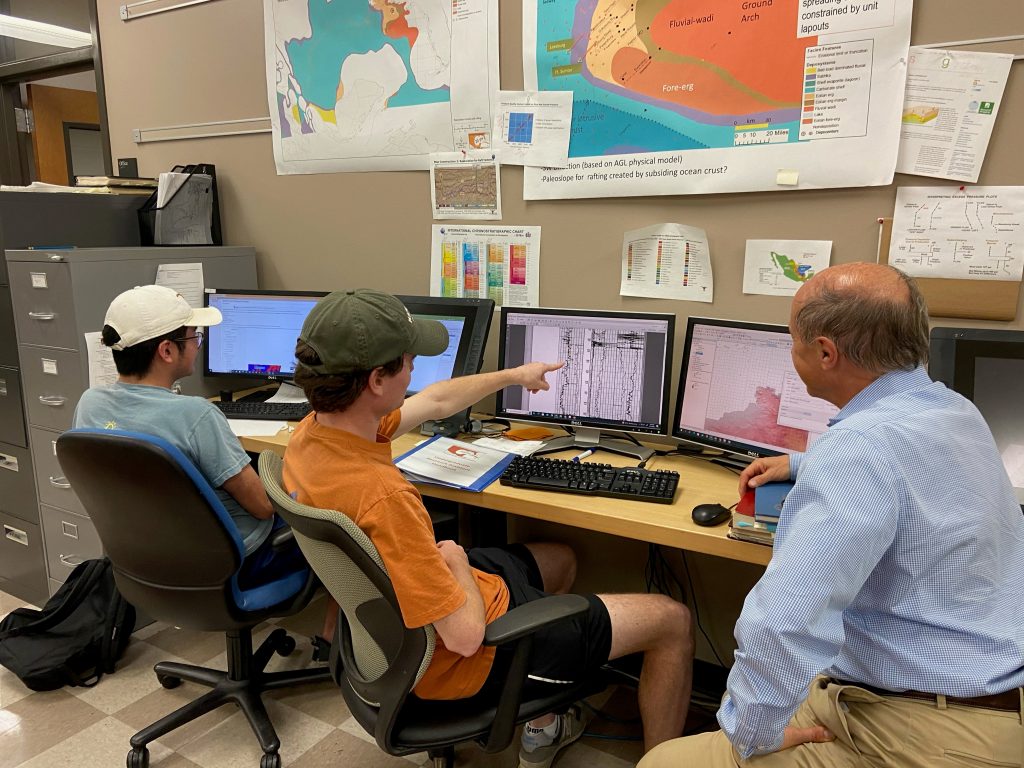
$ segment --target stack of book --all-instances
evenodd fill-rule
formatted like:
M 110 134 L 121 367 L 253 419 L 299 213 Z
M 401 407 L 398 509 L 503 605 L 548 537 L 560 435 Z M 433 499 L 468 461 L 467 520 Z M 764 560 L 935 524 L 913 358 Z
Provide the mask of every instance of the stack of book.
M 730 538 L 773 546 L 778 521 L 784 501 L 794 484 L 786 483 L 769 483 L 745 494 L 738 504 L 733 514 L 729 534 Z
M 157 188 L 158 184 L 157 179 L 124 177 L 96 176 L 76 176 L 76 191 L 104 194 L 122 194 L 151 195 Z

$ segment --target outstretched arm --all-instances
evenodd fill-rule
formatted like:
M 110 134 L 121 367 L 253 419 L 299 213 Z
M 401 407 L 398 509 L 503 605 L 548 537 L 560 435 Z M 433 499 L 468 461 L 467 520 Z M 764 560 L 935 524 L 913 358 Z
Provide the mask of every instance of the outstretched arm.
M 507 386 L 519 385 L 533 391 L 550 389 L 545 375 L 561 368 L 565 363 L 551 363 L 533 362 L 515 368 L 456 378 L 434 383 L 406 400 L 401 409 L 401 421 L 394 437 L 403 434 L 428 420 L 441 419 L 470 407 L 483 398 Z

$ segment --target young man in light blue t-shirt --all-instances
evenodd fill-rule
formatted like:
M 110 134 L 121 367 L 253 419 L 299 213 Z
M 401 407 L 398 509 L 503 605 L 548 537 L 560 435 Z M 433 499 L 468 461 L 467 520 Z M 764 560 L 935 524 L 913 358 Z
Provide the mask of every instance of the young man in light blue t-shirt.
M 120 378 L 111 388 L 91 388 L 83 394 L 75 411 L 74 426 L 142 432 L 163 438 L 183 452 L 212 486 L 237 527 L 245 547 L 245 559 L 239 579 L 248 582 L 249 574 L 266 568 L 274 555 L 267 542 L 275 520 L 272 506 L 248 456 L 219 410 L 203 398 L 177 395 L 170 390 L 175 381 L 192 374 L 204 333 L 198 328 L 219 324 L 222 318 L 217 308 L 191 309 L 186 300 L 170 288 L 150 285 L 133 288 L 115 297 L 107 312 L 102 333 L 103 344 L 110 346 Z M 301 557 L 296 551 L 287 559 Z

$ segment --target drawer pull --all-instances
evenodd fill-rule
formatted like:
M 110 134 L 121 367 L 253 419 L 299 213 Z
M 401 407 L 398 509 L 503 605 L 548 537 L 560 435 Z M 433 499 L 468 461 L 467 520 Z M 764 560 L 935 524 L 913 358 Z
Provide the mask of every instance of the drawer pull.
M 73 568 L 85 562 L 85 558 L 75 555 L 70 555 L 60 554 L 59 557 L 60 562 L 68 567 Z
M 49 476 L 49 482 L 51 486 L 62 489 L 70 489 L 71 485 L 64 476 L 57 477 Z
M 39 395 L 39 401 L 43 404 L 52 407 L 59 407 L 65 404 L 66 398 L 62 396 L 55 396 Z
M 0 453 L 0 469 L 4 469 L 16 472 L 19 471 L 18 459 L 14 456 Z
M 29 545 L 28 535 L 25 531 L 14 528 L 8 525 L 4 524 L 4 535 L 6 539 L 25 546 Z
M 57 315 L 55 312 L 46 312 L 30 311 L 28 314 L 30 318 L 37 320 L 42 320 L 47 321 L 55 319 Z

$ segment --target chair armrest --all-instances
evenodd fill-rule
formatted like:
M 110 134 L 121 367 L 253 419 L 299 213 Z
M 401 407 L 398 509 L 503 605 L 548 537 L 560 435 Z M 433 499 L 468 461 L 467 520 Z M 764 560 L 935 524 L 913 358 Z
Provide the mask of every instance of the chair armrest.
M 294 534 L 290 526 L 285 526 L 272 533 L 270 540 L 270 546 L 274 549 L 280 549 L 294 540 Z
M 487 753 L 504 750 L 511 742 L 520 706 L 523 685 L 526 679 L 533 641 L 533 635 L 538 629 L 555 624 L 583 614 L 589 609 L 589 602 L 580 595 L 569 594 L 550 596 L 517 607 L 488 625 L 485 630 L 484 645 L 498 645 L 513 643 L 513 655 L 491 727 L 486 739 L 479 741 Z
M 514 641 L 539 629 L 586 613 L 589 608 L 589 602 L 583 596 L 572 594 L 550 596 L 516 607 L 486 626 L 483 645 L 488 646 L 502 645 Z

